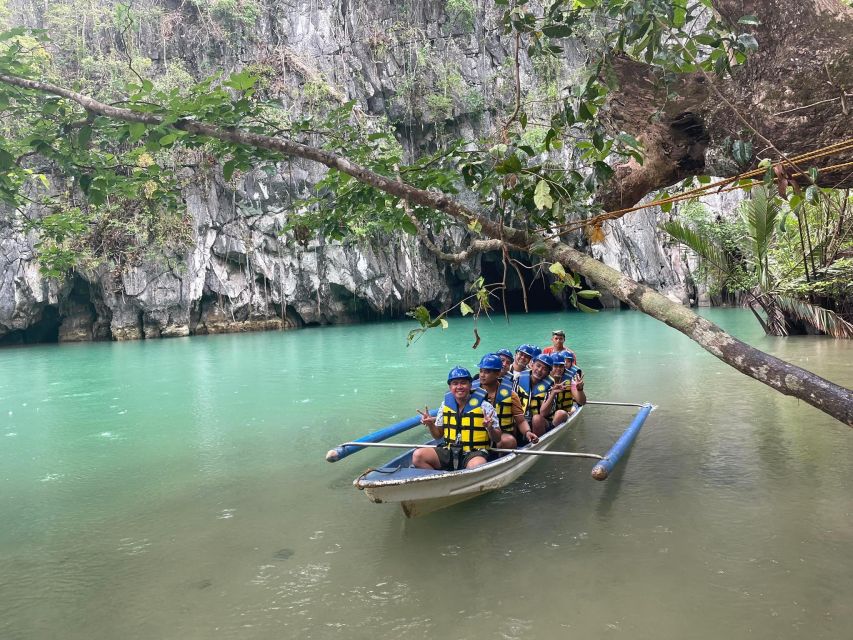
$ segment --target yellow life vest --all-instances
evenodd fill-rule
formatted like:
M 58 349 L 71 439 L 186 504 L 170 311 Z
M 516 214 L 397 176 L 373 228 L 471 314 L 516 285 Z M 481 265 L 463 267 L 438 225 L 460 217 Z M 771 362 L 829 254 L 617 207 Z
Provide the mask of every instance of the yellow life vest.
M 485 391 L 481 388 L 473 390 L 465 406 L 458 412 L 456 400 L 452 393 L 448 392 L 444 400 L 444 410 L 442 416 L 443 435 L 447 445 L 459 444 L 464 452 L 480 449 L 490 448 L 491 444 L 490 436 L 483 425 L 484 415 L 482 404 L 486 396 Z
M 572 393 L 570 388 L 568 388 L 563 391 L 557 393 L 553 405 L 551 415 L 558 410 L 563 410 L 570 413 L 573 409 L 574 401 Z M 567 383 L 571 383 L 571 378 L 564 374 L 561 382 Z
M 503 382 L 497 388 L 494 398 L 490 398 L 487 392 L 486 399 L 494 406 L 501 430 L 506 433 L 513 433 L 515 425 L 512 412 L 512 389 L 510 385 Z M 474 382 L 474 388 L 481 388 L 478 380 Z
M 519 376 L 516 391 L 521 400 L 523 409 L 528 420 L 539 413 L 540 408 L 552 384 L 551 378 L 546 378 L 537 383 L 533 384 L 531 373 L 530 371 L 525 371 Z

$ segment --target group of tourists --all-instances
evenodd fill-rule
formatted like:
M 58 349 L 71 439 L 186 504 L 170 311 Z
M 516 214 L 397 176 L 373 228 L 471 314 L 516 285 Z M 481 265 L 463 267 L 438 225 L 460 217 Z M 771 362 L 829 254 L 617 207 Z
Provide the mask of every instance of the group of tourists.
M 465 367 L 457 366 L 450 370 L 447 380 L 449 389 L 435 417 L 429 415 L 428 407 L 421 413 L 421 421 L 436 440 L 443 440 L 443 446 L 415 449 L 412 464 L 417 468 L 450 470 L 476 467 L 490 461 L 496 454 L 489 449 L 515 449 L 528 443 L 535 444 L 549 429 L 566 421 L 576 405 L 583 405 L 586 401 L 582 371 L 578 368 L 574 352 L 565 348 L 565 331 L 556 329 L 552 334 L 551 346 L 541 350 L 532 344 L 521 344 L 514 353 L 505 348 L 483 356 L 479 363 L 479 373 L 474 377 Z

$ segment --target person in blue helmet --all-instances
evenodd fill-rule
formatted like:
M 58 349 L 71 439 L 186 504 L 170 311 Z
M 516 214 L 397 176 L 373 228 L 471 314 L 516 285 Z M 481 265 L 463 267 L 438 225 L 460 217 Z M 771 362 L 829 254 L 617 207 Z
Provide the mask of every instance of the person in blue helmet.
M 521 401 L 517 394 L 513 391 L 510 383 L 499 376 L 503 365 L 500 357 L 495 354 L 486 354 L 479 362 L 479 378 L 473 385 L 475 389 L 479 387 L 486 392 L 486 399 L 496 410 L 497 420 L 502 432 L 502 436 L 498 446 L 503 449 L 515 449 L 520 441 L 524 444 L 538 442 L 538 438 L 532 430 L 525 418 Z
M 434 439 L 444 439 L 443 447 L 417 449 L 413 455 L 413 466 L 418 468 L 444 470 L 468 469 L 487 463 L 490 457 L 489 449 L 499 443 L 502 433 L 496 419 L 495 409 L 486 399 L 486 392 L 481 388 L 472 391 L 472 377 L 468 369 L 458 366 L 449 371 L 447 381 L 449 389 L 435 417 L 430 416 L 428 408 L 420 412 L 422 424 L 426 425 Z
M 575 353 L 572 351 L 567 349 L 561 352 L 565 359 L 566 372 L 572 379 L 578 373 L 582 373 L 582 370 L 577 365 L 577 361 Z
M 530 370 L 522 373 L 518 378 L 516 390 L 524 408 L 526 418 L 537 437 L 542 435 L 551 428 L 551 424 L 541 412 L 541 407 L 553 383 L 549 376 L 553 363 L 550 356 L 545 354 L 540 354 L 532 361 Z
M 508 373 L 512 375 L 514 391 L 517 385 L 519 376 L 528 369 L 528 366 L 533 358 L 538 354 L 538 347 L 528 344 L 522 344 L 515 351 L 513 363 Z
M 577 365 L 575 354 L 570 350 L 566 350 L 561 353 L 565 359 L 566 368 L 564 378 L 569 381 L 572 395 L 575 404 L 582 405 L 586 403 L 586 396 L 584 390 L 584 379 L 583 372 Z
M 575 400 L 573 393 L 575 389 L 572 385 L 572 376 L 566 373 L 566 363 L 565 356 L 561 352 L 549 355 L 553 364 L 550 376 L 553 383 L 540 408 L 540 414 L 548 420 L 550 426 L 563 423 L 574 410 Z M 586 398 L 582 391 L 576 393 L 580 396 L 578 404 L 585 404 Z
M 502 379 L 506 376 L 510 369 L 513 363 L 514 358 L 512 352 L 507 349 L 500 349 L 494 353 L 499 356 L 502 362 L 502 368 L 500 374 L 500 378 Z M 510 382 L 511 384 L 511 377 Z

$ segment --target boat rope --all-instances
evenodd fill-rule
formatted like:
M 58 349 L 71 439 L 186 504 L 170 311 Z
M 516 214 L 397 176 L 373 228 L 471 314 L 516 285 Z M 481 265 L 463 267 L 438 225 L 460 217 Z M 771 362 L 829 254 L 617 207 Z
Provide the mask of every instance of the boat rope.
M 392 468 L 379 468 L 369 467 L 362 473 L 356 478 L 356 483 L 363 479 L 367 475 L 372 472 L 387 474 L 392 474 L 398 471 L 402 468 L 402 464 Z
M 562 233 L 567 233 L 587 226 L 594 227 L 600 226 L 605 221 L 618 219 L 629 213 L 657 206 L 674 203 L 707 195 L 713 188 L 715 193 L 720 193 L 757 186 L 761 181 L 755 181 L 742 185 L 740 181 L 759 176 L 770 170 L 787 165 L 796 167 L 796 164 L 848 151 L 853 150 L 853 137 L 840 142 L 822 147 L 812 151 L 738 174 L 738 175 L 702 185 L 684 192 L 631 207 L 605 212 L 586 220 L 568 222 L 540 230 Z M 845 162 L 820 169 L 823 174 L 832 173 L 853 166 L 853 162 Z M 808 176 L 806 172 L 799 170 L 794 172 L 784 172 L 787 177 Z

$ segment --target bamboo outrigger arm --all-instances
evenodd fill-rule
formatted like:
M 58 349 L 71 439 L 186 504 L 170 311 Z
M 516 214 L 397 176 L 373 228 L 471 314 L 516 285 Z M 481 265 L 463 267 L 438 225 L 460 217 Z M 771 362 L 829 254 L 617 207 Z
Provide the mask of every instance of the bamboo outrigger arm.
M 655 408 L 651 403 L 645 403 L 639 410 L 630 424 L 606 454 L 601 461 L 594 466 L 591 473 L 592 477 L 597 480 L 605 480 L 616 465 L 627 452 L 632 445 L 650 412 Z
M 421 416 L 417 415 L 405 420 L 395 423 L 384 428 L 359 438 L 355 441 L 342 444 L 328 451 L 325 457 L 328 462 L 336 462 L 368 446 L 372 443 L 380 442 L 421 424 Z M 433 416 L 437 415 L 437 409 L 428 413 Z M 411 444 L 405 446 L 411 449 Z

